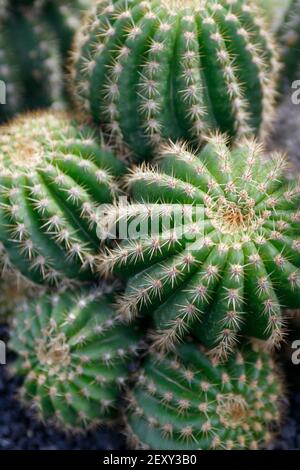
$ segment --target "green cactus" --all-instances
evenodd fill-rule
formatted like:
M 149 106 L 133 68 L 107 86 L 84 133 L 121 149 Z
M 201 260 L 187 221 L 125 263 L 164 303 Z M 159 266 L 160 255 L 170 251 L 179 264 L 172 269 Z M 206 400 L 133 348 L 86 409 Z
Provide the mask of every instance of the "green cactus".
M 100 204 L 112 202 L 118 190 L 115 178 L 123 171 L 123 163 L 117 161 L 111 152 L 102 145 L 93 130 L 88 127 L 81 126 L 64 113 L 45 112 L 38 114 L 27 114 L 16 119 L 6 126 L 2 127 L 0 138 L 0 237 L 7 254 L 5 264 L 18 271 L 36 283 L 58 284 L 63 280 L 72 279 L 80 281 L 94 278 L 93 269 L 96 255 L 100 243 L 97 234 L 97 209 Z
M 191 331 L 218 357 L 224 357 L 233 349 L 240 333 L 268 341 L 269 346 L 280 344 L 284 332 L 281 306 L 300 307 L 300 215 L 299 211 L 300 187 L 298 182 L 286 182 L 282 174 L 285 158 L 276 154 L 264 159 L 263 147 L 254 140 L 244 139 L 231 152 L 223 135 L 215 135 L 197 156 L 184 145 L 176 144 L 163 148 L 157 169 L 145 164 L 132 170 L 127 179 L 128 188 L 133 200 L 132 206 L 112 208 L 106 218 L 113 225 L 128 223 L 128 233 L 121 234 L 123 239 L 114 249 L 109 249 L 99 256 L 99 268 L 105 276 L 112 272 L 128 280 L 126 290 L 119 300 L 119 312 L 129 320 L 140 314 L 153 313 L 156 330 L 153 334 L 154 345 L 167 350 Z M 146 229 L 135 233 L 131 231 L 137 221 Z
M 281 416 L 281 401 L 283 397 L 283 389 L 278 369 L 269 355 L 261 351 L 255 346 L 247 345 L 224 365 L 211 362 L 196 342 L 181 346 L 167 357 L 155 354 L 146 359 L 143 369 L 138 375 L 136 387 L 128 394 L 127 429 L 130 444 L 136 448 L 162 450 L 224 450 L 247 449 L 255 450 L 267 444 L 272 437 L 271 424 L 279 424 Z
M 279 44 L 281 45 L 284 65 L 284 73 L 290 82 L 300 77 L 299 69 L 300 65 L 300 0 L 292 0 L 291 5 L 286 14 L 285 20 L 277 33 Z
M 96 123 L 100 123 L 116 146 L 126 151 L 126 146 L 141 158 L 150 158 L 153 148 L 164 139 L 182 139 L 199 144 L 205 134 L 213 129 L 219 129 L 235 137 L 239 137 L 252 131 L 263 136 L 271 124 L 278 68 L 277 55 L 270 35 L 264 28 L 262 15 L 256 13 L 256 6 L 243 0 L 208 0 L 196 2 L 189 0 L 148 1 L 134 0 L 107 0 L 99 2 L 82 27 L 77 37 L 71 74 L 74 96 L 81 110 L 92 116 Z
M 24 376 L 24 383 L 19 395 L 25 405 L 32 405 L 39 419 L 51 422 L 68 431 L 82 431 L 103 422 L 110 420 L 116 416 L 116 404 L 120 391 L 126 380 L 128 364 L 136 351 L 138 336 L 134 330 L 120 325 L 110 302 L 96 289 L 75 293 L 71 291 L 42 297 L 37 301 L 28 305 L 23 314 L 14 318 L 10 346 L 19 356 L 9 372 Z

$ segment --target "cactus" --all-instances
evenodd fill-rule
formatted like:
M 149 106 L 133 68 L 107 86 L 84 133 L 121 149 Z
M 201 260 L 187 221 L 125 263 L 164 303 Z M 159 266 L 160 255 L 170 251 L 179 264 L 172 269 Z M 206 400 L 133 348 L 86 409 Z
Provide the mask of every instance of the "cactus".
M 243 0 L 207 0 L 196 2 L 189 0 L 147 1 L 135 0 L 99 1 L 78 33 L 74 50 L 71 74 L 74 96 L 81 110 L 92 116 L 95 122 L 101 124 L 116 146 L 125 152 L 129 149 L 138 157 L 149 158 L 158 144 L 165 139 L 181 139 L 198 144 L 207 133 L 215 128 L 228 133 L 233 137 L 239 137 L 252 131 L 263 136 L 271 124 L 278 67 L 275 49 L 270 35 L 264 28 L 262 16 L 256 12 L 256 6 Z
M 145 232 L 122 236 L 122 241 L 99 256 L 99 269 L 105 276 L 112 272 L 128 280 L 125 292 L 119 299 L 119 312 L 129 321 L 139 314 L 153 313 L 156 330 L 153 334 L 154 344 L 163 350 L 171 348 L 190 331 L 218 357 L 224 357 L 233 349 L 240 334 L 266 340 L 270 346 L 278 346 L 284 334 L 284 323 L 280 305 L 295 308 L 300 306 L 300 243 L 300 216 L 299 211 L 300 187 L 298 182 L 287 182 L 282 174 L 286 162 L 282 155 L 274 154 L 266 159 L 262 146 L 253 139 L 244 139 L 231 152 L 223 135 L 213 135 L 203 150 L 197 155 L 188 150 L 187 145 L 175 144 L 163 148 L 157 169 L 146 163 L 132 170 L 127 179 L 127 185 L 133 201 L 131 205 L 109 209 L 108 219 L 112 225 L 128 223 L 128 234 L 136 222 L 146 221 Z M 156 225 L 155 220 L 164 221 Z M 169 216 L 167 223 L 163 216 Z
M 279 29 L 277 34 L 279 43 L 281 45 L 284 65 L 284 73 L 291 83 L 295 79 L 300 77 L 299 71 L 300 63 L 300 0 L 292 0 L 289 8 L 286 14 L 285 20 Z
M 66 114 L 60 113 L 43 112 L 36 114 L 28 114 L 21 116 L 2 128 L 0 138 L 0 238 L 6 251 L 6 256 L 3 263 L 37 283 L 57 284 L 64 280 L 70 279 L 82 281 L 94 278 L 93 269 L 99 242 L 97 234 L 97 209 L 100 204 L 112 202 L 118 190 L 115 178 L 123 171 L 123 163 L 119 162 L 100 142 L 93 130 L 79 125 Z
M 28 304 L 22 315 L 14 318 L 10 346 L 19 356 L 9 372 L 24 376 L 24 383 L 20 393 L 20 398 L 25 405 L 32 405 L 38 419 L 51 422 L 67 431 L 82 431 L 103 422 L 113 419 L 116 415 L 116 404 L 120 391 L 126 380 L 128 364 L 137 347 L 137 335 L 132 328 L 121 327 L 110 303 L 97 289 L 75 293 L 71 291 L 41 297 L 38 301 Z
M 224 450 L 247 449 L 255 450 L 267 444 L 273 436 L 269 426 L 274 423 L 278 426 L 281 416 L 281 404 L 283 389 L 278 369 L 270 357 L 255 346 L 248 344 L 224 365 L 209 360 L 196 342 L 179 346 L 175 353 L 169 354 L 167 357 L 155 354 L 146 359 L 143 369 L 138 376 L 135 388 L 128 394 L 127 429 L 130 444 L 137 448 L 161 450 Z

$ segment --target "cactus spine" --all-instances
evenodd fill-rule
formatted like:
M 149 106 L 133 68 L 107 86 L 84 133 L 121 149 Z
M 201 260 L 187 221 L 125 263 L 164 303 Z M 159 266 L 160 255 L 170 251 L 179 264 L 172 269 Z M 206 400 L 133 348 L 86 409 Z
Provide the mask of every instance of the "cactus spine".
M 264 28 L 261 15 L 256 15 L 256 6 L 245 1 L 209 0 L 194 2 L 190 0 L 155 1 L 127 0 L 99 2 L 77 36 L 76 46 L 73 55 L 72 80 L 75 98 L 81 108 L 98 123 L 102 124 L 114 143 L 124 149 L 124 143 L 138 156 L 148 158 L 152 151 L 163 139 L 182 139 L 199 144 L 205 134 L 212 129 L 220 129 L 234 137 L 239 137 L 252 131 L 263 136 L 272 119 L 278 63 L 271 36 Z
M 299 205 L 300 187 L 298 182 L 287 183 L 281 174 L 286 162 L 281 155 L 273 154 L 270 159 L 264 158 L 262 146 L 253 140 L 246 139 L 230 152 L 224 136 L 216 134 L 197 156 L 181 144 L 164 147 L 157 169 L 145 164 L 132 170 L 126 181 L 133 201 L 129 207 L 113 209 L 109 217 L 118 225 L 121 221 L 146 220 L 146 234 L 125 237 L 118 245 L 100 256 L 99 268 L 104 275 L 113 272 L 126 278 L 128 282 L 124 293 L 119 300 L 119 312 L 129 320 L 142 313 L 154 313 L 155 331 L 152 336 L 157 347 L 167 350 L 191 331 L 218 357 L 225 357 L 234 347 L 241 333 L 268 341 L 269 345 L 278 345 L 282 339 L 284 323 L 281 312 L 281 305 L 296 308 L 300 306 L 300 247 L 299 243 L 300 225 Z M 156 215 L 167 215 L 169 223 L 151 224 Z M 178 204 L 180 213 L 186 218 L 175 219 Z M 201 209 L 199 213 L 195 212 L 195 207 Z
M 68 279 L 79 280 L 91 280 L 99 242 L 96 231 L 97 225 L 97 208 L 100 204 L 112 202 L 118 191 L 115 179 L 123 170 L 123 166 L 100 142 L 93 130 L 79 125 L 66 114 L 45 112 L 38 114 L 29 114 L 18 118 L 8 125 L 3 127 L 0 138 L 0 238 L 6 251 L 4 264 L 20 272 L 34 282 L 56 284 Z
M 173 353 L 166 357 L 154 354 L 147 359 L 142 370 L 138 375 L 135 388 L 129 394 L 129 405 L 127 413 L 127 426 L 130 444 L 137 448 L 161 450 L 213 450 L 256 449 L 268 443 L 271 438 L 270 425 L 274 423 L 278 426 L 280 419 L 282 393 L 282 384 L 273 360 L 265 353 L 248 344 L 224 365 L 211 362 L 196 343 L 182 345 Z
M 24 376 L 24 383 L 19 395 L 25 405 L 32 405 L 39 419 L 49 421 L 68 431 L 80 431 L 110 420 L 116 416 L 116 401 L 127 377 L 127 366 L 137 347 L 137 336 L 133 329 L 120 326 L 110 302 L 96 290 L 81 291 L 78 295 L 71 291 L 42 297 L 36 302 L 28 304 L 22 315 L 14 318 L 10 346 L 20 356 L 12 367 L 11 372 Z

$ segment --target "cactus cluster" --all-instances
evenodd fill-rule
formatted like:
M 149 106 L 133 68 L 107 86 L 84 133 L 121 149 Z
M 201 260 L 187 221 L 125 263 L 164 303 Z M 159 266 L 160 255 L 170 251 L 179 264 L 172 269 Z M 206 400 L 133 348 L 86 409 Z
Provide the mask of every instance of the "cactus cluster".
M 74 96 L 81 110 L 92 116 L 95 122 L 102 124 L 107 134 L 118 148 L 126 151 L 127 146 L 138 157 L 149 158 L 154 148 L 165 139 L 185 139 L 197 145 L 210 130 L 219 129 L 236 138 L 251 132 L 263 136 L 272 120 L 278 66 L 276 48 L 254 3 L 238 0 L 204 0 L 196 2 L 189 0 L 150 1 L 134 0 L 106 0 L 98 2 L 78 33 L 73 54 L 72 81 Z
M 129 404 L 126 416 L 129 441 L 135 448 L 162 450 L 223 450 L 248 449 L 255 450 L 268 443 L 272 436 L 271 423 L 279 424 L 281 415 L 282 385 L 275 362 L 265 353 L 261 352 L 254 345 L 246 345 L 224 365 L 210 361 L 197 343 L 188 343 L 177 348 L 176 353 L 165 356 L 154 354 L 147 358 L 142 369 L 138 374 L 135 387 L 128 395 Z
M 138 336 L 132 328 L 127 328 L 120 324 L 109 301 L 97 290 L 85 290 L 76 294 L 72 291 L 42 297 L 38 300 L 27 305 L 23 312 L 14 319 L 14 328 L 11 335 L 10 347 L 19 354 L 19 359 L 13 364 L 14 372 L 24 377 L 24 383 L 19 395 L 24 403 L 34 409 L 39 419 L 52 422 L 68 431 L 82 431 L 115 417 L 116 413 L 115 407 L 121 388 L 125 383 L 127 374 L 127 365 L 137 350 Z
M 37 283 L 59 284 L 63 280 L 71 279 L 80 280 L 94 279 L 93 269 L 100 242 L 97 236 L 97 208 L 99 204 L 112 202 L 118 190 L 115 178 L 123 171 L 123 165 L 101 143 L 92 129 L 78 124 L 63 113 L 45 113 L 31 114 L 19 117 L 3 128 L 0 137 L 0 239 L 4 246 L 6 254 L 2 262 Z
M 300 187 L 298 182 L 288 183 L 282 174 L 285 163 L 284 157 L 278 153 L 266 158 L 262 146 L 252 139 L 241 140 L 233 150 L 229 150 L 224 135 L 214 135 L 199 154 L 195 154 L 182 144 L 163 147 L 157 167 L 145 164 L 132 170 L 126 180 L 132 199 L 132 205 L 111 209 L 110 222 L 120 224 L 126 218 L 142 217 L 147 220 L 146 232 L 121 241 L 117 246 L 100 256 L 99 268 L 105 276 L 111 272 L 122 275 L 128 280 L 125 292 L 119 300 L 119 312 L 129 320 L 141 313 L 153 312 L 156 330 L 153 334 L 154 344 L 163 349 L 172 347 L 190 331 L 218 356 L 222 357 L 232 350 L 241 333 L 268 341 L 269 345 L 279 345 L 284 333 L 281 306 L 300 307 L 300 216 L 299 211 Z M 160 215 L 168 215 L 169 224 L 151 222 Z M 185 216 L 176 217 L 176 211 Z
M 280 154 L 266 155 L 262 142 L 272 124 L 280 68 L 276 44 L 258 5 L 266 0 L 0 0 L 0 80 L 5 81 L 7 104 L 0 107 L 0 120 L 6 120 L 20 111 L 36 108 L 53 108 L 21 115 L 0 128 L 0 322 L 11 314 L 10 349 L 19 356 L 7 370 L 23 377 L 19 399 L 34 410 L 36 418 L 66 431 L 81 432 L 116 419 L 127 395 L 123 417 L 131 446 L 156 450 L 235 449 L 257 449 L 268 444 L 281 419 L 283 384 L 271 350 L 280 345 L 286 333 L 285 308 L 300 309 L 300 182 L 285 175 L 286 159 Z M 296 8 L 292 20 L 289 13 L 283 30 L 273 27 L 283 43 L 292 46 L 285 55 L 288 72 L 294 74 L 291 64 L 299 46 L 299 0 L 285 0 L 280 11 Z M 122 157 L 154 161 L 127 169 Z M 71 101 L 63 76 L 69 70 Z M 69 62 L 71 41 L 78 30 Z M 82 10 L 91 9 L 80 24 Z M 59 110 L 64 104 L 70 108 L 69 113 Z M 141 347 L 148 349 L 138 358 Z

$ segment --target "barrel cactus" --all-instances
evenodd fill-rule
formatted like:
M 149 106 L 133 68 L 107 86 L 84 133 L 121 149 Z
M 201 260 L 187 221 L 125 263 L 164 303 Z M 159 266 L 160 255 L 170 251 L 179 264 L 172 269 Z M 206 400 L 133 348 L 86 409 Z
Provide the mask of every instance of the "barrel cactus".
M 185 145 L 175 144 L 164 147 L 157 168 L 147 164 L 134 168 L 126 180 L 133 204 L 108 208 L 105 219 L 111 233 L 115 233 L 122 239 L 115 247 L 100 255 L 99 268 L 103 274 L 115 273 L 128 280 L 124 294 L 119 298 L 119 312 L 130 321 L 139 314 L 153 313 L 156 330 L 153 334 L 154 345 L 167 350 L 191 331 L 218 357 L 222 357 L 232 350 L 240 333 L 268 341 L 269 346 L 280 344 L 284 333 L 281 305 L 295 308 L 300 306 L 300 216 L 299 211 L 300 187 L 298 182 L 287 182 L 282 173 L 286 160 L 278 153 L 265 158 L 262 146 L 254 140 L 245 139 L 230 151 L 224 135 L 214 135 L 199 154 L 192 153 Z M 129 228 L 121 237 L 110 227 L 122 227 L 125 222 Z M 141 230 L 131 230 L 140 226 Z
M 37 283 L 59 284 L 63 280 L 71 279 L 81 281 L 92 279 L 95 258 L 99 245 L 97 234 L 97 208 L 99 204 L 112 202 L 118 190 L 115 178 L 123 171 L 123 166 L 100 141 L 92 129 L 79 125 L 66 114 L 45 112 L 36 114 L 28 114 L 21 116 L 2 128 L 0 138 L 0 238 L 6 251 L 5 264 Z
M 278 66 L 275 49 L 270 35 L 264 27 L 261 15 L 256 13 L 256 6 L 252 2 L 224 0 L 208 0 L 196 2 L 189 0 L 147 1 L 137 0 L 99 1 L 77 35 L 71 75 L 75 99 L 80 109 L 91 115 L 96 123 L 103 124 L 107 133 L 115 144 L 126 152 L 127 147 L 139 158 L 148 158 L 154 148 L 164 139 L 184 139 L 197 144 L 210 129 L 220 129 L 234 137 L 253 132 L 263 135 L 271 123 Z
M 272 436 L 270 425 L 279 424 L 281 413 L 281 401 L 283 397 L 283 389 L 278 369 L 269 355 L 258 350 L 256 346 L 247 345 L 224 365 L 210 361 L 196 342 L 179 346 L 175 354 L 170 354 L 166 357 L 155 354 L 146 359 L 144 366 L 136 381 L 137 385 L 129 394 L 129 404 L 126 416 L 129 441 L 133 447 L 160 450 L 224 450 L 247 449 L 255 450 L 269 442 Z
M 24 383 L 20 393 L 20 399 L 35 410 L 39 419 L 51 422 L 68 431 L 80 431 L 110 420 L 116 416 L 116 402 L 122 387 L 126 381 L 128 364 L 136 351 L 138 334 L 132 329 L 121 326 L 109 301 L 96 289 L 74 293 L 70 291 L 49 296 L 43 296 L 35 302 L 28 304 L 22 315 L 14 318 L 10 346 L 19 356 L 9 372 L 24 376 Z

